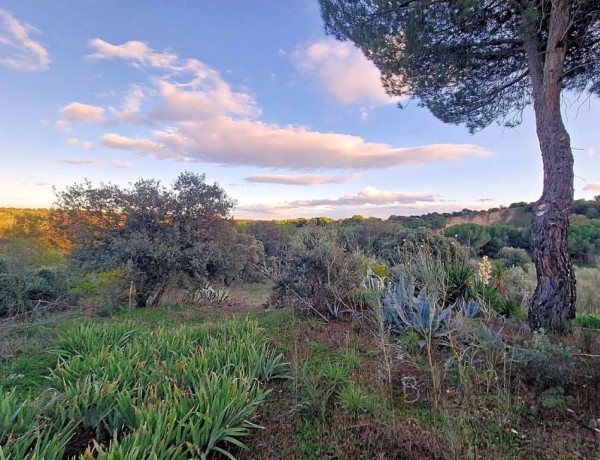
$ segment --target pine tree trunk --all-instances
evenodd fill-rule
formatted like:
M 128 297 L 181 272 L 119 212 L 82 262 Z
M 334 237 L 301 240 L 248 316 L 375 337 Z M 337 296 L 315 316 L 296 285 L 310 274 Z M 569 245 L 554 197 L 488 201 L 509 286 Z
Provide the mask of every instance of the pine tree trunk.
M 569 333 L 571 328 L 570 320 L 575 317 L 575 278 L 568 247 L 569 217 L 573 196 L 573 159 L 568 135 L 560 118 L 560 114 L 538 120 L 538 132 L 544 167 L 544 187 L 542 197 L 535 205 L 532 226 L 532 242 L 533 256 L 537 273 L 537 286 L 530 303 L 529 312 L 529 325 L 534 330 L 543 329 Z
M 544 47 L 536 25 L 533 21 L 528 26 L 528 36 L 525 44 L 533 90 L 533 98 L 537 133 L 543 160 L 544 176 L 542 196 L 535 206 L 532 224 L 532 250 L 537 273 L 537 286 L 529 305 L 529 324 L 532 330 L 543 329 L 568 333 L 571 329 L 571 320 L 575 315 L 575 279 L 568 246 L 569 216 L 573 198 L 573 159 L 569 136 L 562 120 L 560 102 L 566 45 L 564 41 L 569 25 L 569 0 L 554 0 L 551 6 L 549 32 Z

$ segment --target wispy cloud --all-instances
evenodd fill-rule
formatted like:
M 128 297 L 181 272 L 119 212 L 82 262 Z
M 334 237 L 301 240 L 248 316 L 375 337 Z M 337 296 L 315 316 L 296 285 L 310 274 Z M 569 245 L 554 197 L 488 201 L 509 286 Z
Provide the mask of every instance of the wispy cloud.
M 129 150 L 163 159 L 164 158 L 180 158 L 179 154 L 170 150 L 162 145 L 147 139 L 138 138 L 136 139 L 129 138 L 113 133 L 108 133 L 103 135 L 102 140 L 102 144 L 108 147 Z
M 119 45 L 114 45 L 98 38 L 89 41 L 89 45 L 94 49 L 94 53 L 90 54 L 87 58 L 100 60 L 105 59 L 119 59 L 124 60 L 135 66 L 141 66 L 161 68 L 175 68 L 178 60 L 177 55 L 168 51 L 159 52 L 151 48 L 147 43 L 139 41 L 129 41 Z
M 112 164 L 116 167 L 125 169 L 132 168 L 136 165 L 132 162 L 128 161 L 116 160 L 112 160 Z
M 249 204 L 236 207 L 236 217 L 244 218 L 282 218 L 292 216 L 308 216 L 327 215 L 333 217 L 349 216 L 358 213 L 365 215 L 376 215 L 380 217 L 386 217 L 392 214 L 405 214 L 426 212 L 430 209 L 459 209 L 462 204 L 450 203 L 441 199 L 438 195 L 426 193 L 408 193 L 384 191 L 373 187 L 366 187 L 353 195 L 345 195 L 340 197 L 300 200 L 271 204 Z
M 349 42 L 342 42 L 332 39 L 326 39 L 298 46 L 291 54 L 291 59 L 301 72 L 317 80 L 324 91 L 341 104 L 356 104 L 379 105 L 392 103 L 399 100 L 388 95 L 383 88 L 380 72 L 374 64 L 365 57 L 361 51 Z
M 118 110 L 113 107 L 110 108 L 111 116 L 117 121 L 142 125 L 150 125 L 153 123 L 140 115 L 140 111 L 142 103 L 147 96 L 142 86 L 138 84 L 132 84 L 125 95 L 122 106 L 122 110 Z
M 315 186 L 327 184 L 341 184 L 356 180 L 360 177 L 357 173 L 345 176 L 337 176 L 333 177 L 312 175 L 278 175 L 274 174 L 252 175 L 245 178 L 245 181 L 253 183 L 266 183 L 287 185 L 310 186 Z
M 41 44 L 30 37 L 30 33 L 39 33 L 38 30 L 29 24 L 21 22 L 14 17 L 11 13 L 4 9 L 0 8 L 0 64 L 17 70 L 26 71 L 41 71 L 49 68 L 50 60 L 49 53 Z
M 65 144 L 72 146 L 79 146 L 86 150 L 89 150 L 92 146 L 91 142 L 87 141 L 80 141 L 79 139 L 75 138 L 69 138 L 65 139 Z
M 82 165 L 101 164 L 100 160 L 96 159 L 56 159 L 57 162 L 66 164 L 80 166 L 78 165 Z

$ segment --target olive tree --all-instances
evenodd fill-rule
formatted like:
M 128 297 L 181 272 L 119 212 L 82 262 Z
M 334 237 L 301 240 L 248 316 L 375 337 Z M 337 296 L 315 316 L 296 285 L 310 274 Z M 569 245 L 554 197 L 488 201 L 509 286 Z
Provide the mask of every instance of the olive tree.
M 561 93 L 566 90 L 579 94 L 600 95 L 600 2 L 596 0 L 320 0 L 327 32 L 342 40 L 352 40 L 381 71 L 387 93 L 398 96 L 412 96 L 443 122 L 466 125 L 473 132 L 499 120 L 510 126 L 517 124 L 527 105 L 533 105 L 544 170 L 542 196 L 535 205 L 532 226 L 532 252 L 537 271 L 537 286 L 529 307 L 529 325 L 535 330 L 542 328 L 567 331 L 571 328 L 570 320 L 575 316 L 575 279 L 568 248 L 569 217 L 573 196 L 573 159 L 569 136 L 561 116 Z
M 218 277 L 228 280 L 247 269 L 245 261 L 253 265 L 261 262 L 262 256 L 260 245 L 247 241 L 248 237 L 237 232 L 234 224 L 228 217 L 235 203 L 218 184 L 207 184 L 204 176 L 184 171 L 168 189 L 156 180 L 141 180 L 126 188 L 111 184 L 94 185 L 88 181 L 72 185 L 56 193 L 56 200 L 52 212 L 52 223 L 72 244 L 71 261 L 79 268 L 86 271 L 122 267 L 135 284 L 137 307 L 145 306 L 151 297 L 156 302 L 175 276 L 183 274 L 198 280 Z

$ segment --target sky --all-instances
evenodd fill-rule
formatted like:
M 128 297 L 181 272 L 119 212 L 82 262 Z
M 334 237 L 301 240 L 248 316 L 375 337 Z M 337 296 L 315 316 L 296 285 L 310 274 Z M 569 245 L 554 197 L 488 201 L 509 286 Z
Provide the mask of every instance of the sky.
M 2 0 L 0 8 L 0 207 L 48 207 L 54 202 L 54 191 L 87 179 L 96 184 L 110 182 L 124 186 L 142 178 L 156 178 L 167 186 L 184 170 L 205 174 L 209 182 L 217 181 L 237 203 L 233 216 L 242 219 L 281 219 L 318 216 L 338 218 L 358 215 L 382 217 L 487 208 L 540 198 L 542 183 L 542 167 L 531 109 L 525 111 L 522 124 L 513 130 L 496 124 L 471 136 L 464 127 L 444 124 L 415 102 L 389 97 L 382 88 L 379 72 L 353 45 L 325 36 L 317 0 L 127 0 Z M 600 193 L 600 101 L 566 95 L 562 106 L 575 157 L 575 197 L 589 199 Z

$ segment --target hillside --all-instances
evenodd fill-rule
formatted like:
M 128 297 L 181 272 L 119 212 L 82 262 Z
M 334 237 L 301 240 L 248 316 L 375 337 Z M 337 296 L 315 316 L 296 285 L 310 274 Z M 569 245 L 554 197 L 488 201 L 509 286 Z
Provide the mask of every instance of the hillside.
M 442 230 L 460 224 L 471 223 L 485 226 L 498 225 L 512 225 L 521 229 L 529 226 L 533 216 L 532 211 L 534 203 L 519 202 L 512 204 L 508 207 L 500 207 L 479 211 L 467 209 L 451 213 L 433 213 L 417 216 L 390 216 L 389 220 L 400 222 L 405 226 L 410 228 L 425 227 L 437 230 Z M 585 217 L 589 219 L 595 219 L 600 217 L 600 200 L 575 200 L 572 209 L 572 215 Z

